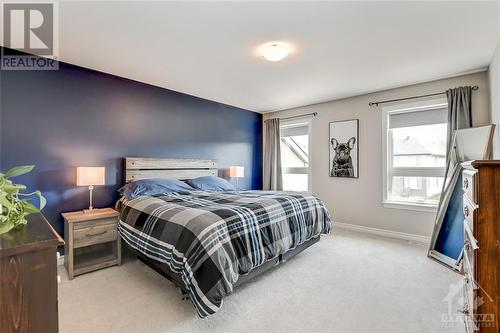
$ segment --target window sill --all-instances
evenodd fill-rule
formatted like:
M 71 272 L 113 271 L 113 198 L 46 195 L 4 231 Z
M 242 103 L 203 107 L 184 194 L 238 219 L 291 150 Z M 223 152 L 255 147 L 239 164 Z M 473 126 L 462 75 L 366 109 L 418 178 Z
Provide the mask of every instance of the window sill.
M 407 203 L 388 201 L 384 201 L 386 202 L 382 202 L 382 205 L 387 208 L 396 209 L 401 209 L 417 211 L 429 212 L 436 213 L 437 211 L 437 205 L 421 204 L 411 203 Z

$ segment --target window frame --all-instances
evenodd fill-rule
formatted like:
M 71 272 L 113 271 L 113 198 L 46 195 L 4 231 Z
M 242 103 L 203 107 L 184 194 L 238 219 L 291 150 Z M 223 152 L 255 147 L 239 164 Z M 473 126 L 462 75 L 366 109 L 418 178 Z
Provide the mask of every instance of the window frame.
M 422 99 L 418 101 L 405 102 L 401 102 L 394 104 L 389 104 L 381 107 L 382 123 L 382 205 L 387 208 L 405 209 L 418 211 L 433 212 L 437 212 L 438 204 L 434 204 L 413 202 L 405 202 L 389 200 L 388 197 L 390 190 L 391 180 L 393 176 L 434 177 L 440 173 L 444 173 L 445 167 L 400 167 L 396 168 L 392 167 L 393 160 L 392 157 L 392 140 L 391 138 L 392 132 L 389 131 L 389 116 L 393 114 L 433 110 L 439 108 L 447 108 L 448 104 L 446 97 L 444 97 Z
M 282 175 L 285 173 L 283 169 L 292 169 L 290 170 L 299 169 L 307 169 L 307 173 L 298 172 L 293 174 L 308 174 L 308 191 L 294 191 L 292 192 L 304 193 L 308 193 L 308 194 L 312 193 L 312 118 L 308 117 L 306 118 L 296 118 L 284 120 L 280 120 L 280 146 L 281 144 L 281 131 L 283 127 L 297 127 L 305 125 L 307 126 L 308 136 L 308 168 L 297 167 L 285 168 L 281 166 Z

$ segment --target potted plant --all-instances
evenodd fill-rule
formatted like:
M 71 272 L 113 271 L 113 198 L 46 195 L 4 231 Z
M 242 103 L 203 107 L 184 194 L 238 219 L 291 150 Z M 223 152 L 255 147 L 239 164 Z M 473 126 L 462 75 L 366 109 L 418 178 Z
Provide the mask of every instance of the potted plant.
M 32 171 L 35 165 L 27 165 L 13 168 L 4 173 L 0 173 L 0 234 L 6 233 L 15 227 L 27 224 L 26 217 L 31 214 L 39 212 L 46 205 L 46 199 L 42 196 L 40 191 L 36 191 L 31 193 L 21 193 L 27 189 L 25 185 L 13 183 L 10 178 L 26 174 Z M 38 196 L 38 207 L 30 202 Z

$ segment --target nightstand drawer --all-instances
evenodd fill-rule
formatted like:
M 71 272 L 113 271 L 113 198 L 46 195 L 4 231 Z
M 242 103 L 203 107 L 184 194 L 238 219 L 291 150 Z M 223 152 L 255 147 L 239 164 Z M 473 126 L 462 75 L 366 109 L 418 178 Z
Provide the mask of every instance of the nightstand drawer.
M 98 219 L 87 221 L 74 223 L 74 228 L 76 233 L 76 230 L 85 229 L 98 225 L 117 225 L 118 221 L 116 217 L 111 217 L 113 218 L 108 218 Z
M 94 226 L 86 228 L 74 230 L 74 248 L 76 248 L 116 240 L 118 236 L 117 228 L 116 219 L 115 219 L 114 223 L 94 225 Z

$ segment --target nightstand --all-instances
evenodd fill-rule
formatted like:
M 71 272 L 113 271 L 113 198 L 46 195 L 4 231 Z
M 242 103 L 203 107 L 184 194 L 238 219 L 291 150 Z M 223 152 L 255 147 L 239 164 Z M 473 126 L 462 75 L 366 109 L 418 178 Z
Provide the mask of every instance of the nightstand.
M 116 210 L 109 208 L 104 208 L 85 213 L 82 211 L 63 213 L 64 223 L 65 245 L 65 264 L 70 280 L 75 276 L 107 267 L 121 264 L 121 240 L 118 231 L 118 218 L 119 214 Z

